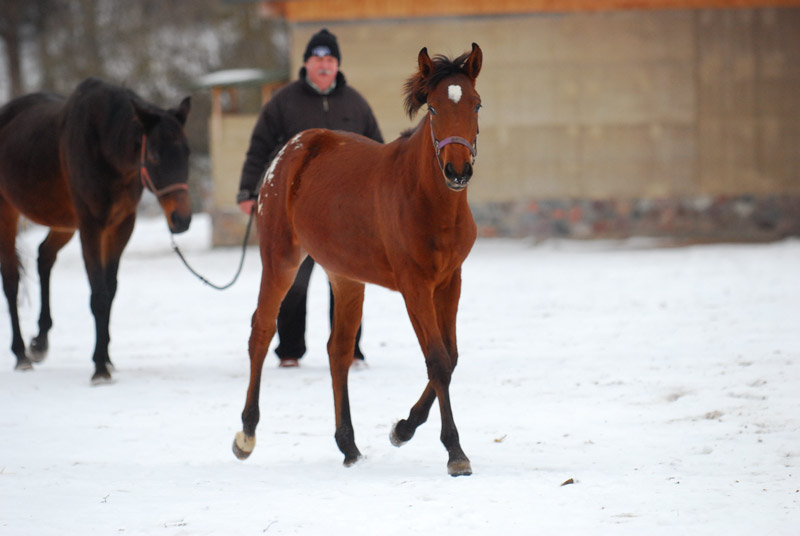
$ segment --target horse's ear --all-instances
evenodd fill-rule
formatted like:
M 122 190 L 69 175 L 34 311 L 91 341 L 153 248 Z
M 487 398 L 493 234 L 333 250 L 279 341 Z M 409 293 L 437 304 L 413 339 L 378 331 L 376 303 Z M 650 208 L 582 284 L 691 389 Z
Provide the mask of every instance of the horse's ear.
M 131 103 L 136 117 L 143 126 L 145 133 L 150 132 L 157 124 L 160 121 L 161 117 L 143 105 L 135 99 L 131 99 Z
M 181 103 L 177 109 L 171 109 L 167 111 L 176 118 L 182 126 L 185 125 L 191 106 L 191 98 L 187 96 L 183 99 Z
M 482 66 L 482 51 L 476 43 L 472 43 L 472 50 L 464 65 L 464 71 L 473 81 L 477 78 Z
M 433 63 L 431 59 L 428 54 L 427 47 L 423 47 L 419 53 L 418 60 L 419 72 L 423 79 L 427 79 L 434 70 Z

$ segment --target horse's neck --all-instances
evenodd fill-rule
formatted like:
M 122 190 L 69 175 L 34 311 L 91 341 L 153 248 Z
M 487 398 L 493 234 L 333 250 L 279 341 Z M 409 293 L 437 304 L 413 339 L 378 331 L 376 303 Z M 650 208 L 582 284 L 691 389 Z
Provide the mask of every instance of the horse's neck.
M 137 175 L 141 158 L 141 143 L 144 141 L 140 130 L 132 120 L 117 130 L 113 135 L 113 139 L 101 140 L 101 143 L 105 143 L 107 150 L 103 151 L 109 164 L 115 168 L 121 174 L 126 175 L 135 173 Z

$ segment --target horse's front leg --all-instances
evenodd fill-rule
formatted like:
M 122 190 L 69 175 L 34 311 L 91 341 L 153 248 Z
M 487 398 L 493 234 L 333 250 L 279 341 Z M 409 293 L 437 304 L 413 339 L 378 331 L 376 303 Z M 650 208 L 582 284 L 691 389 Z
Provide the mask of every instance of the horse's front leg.
M 334 397 L 336 424 L 335 440 L 340 450 L 345 456 L 344 465 L 350 466 L 357 462 L 362 456 L 355 442 L 350 409 L 348 386 L 348 374 L 353 361 L 356 335 L 361 322 L 364 293 L 364 284 L 333 275 L 328 273 L 334 298 L 333 303 L 334 307 L 331 333 L 328 343 L 328 349 Z
M 103 249 L 104 255 L 103 259 L 105 280 L 109 296 L 109 308 L 115 297 L 118 286 L 118 272 L 122 254 L 129 241 L 133 231 L 136 217 L 135 212 L 117 226 L 103 234 Z
M 51 316 L 50 301 L 50 288 L 51 272 L 59 251 L 67 244 L 74 234 L 74 231 L 57 231 L 51 230 L 39 247 L 37 266 L 40 280 L 41 302 L 40 314 L 38 323 L 40 332 L 31 340 L 30 347 L 31 360 L 38 363 L 46 358 L 49 346 L 48 334 L 53 325 Z
M 434 301 L 437 308 L 437 319 L 445 346 L 450 356 L 453 370 L 457 364 L 458 354 L 456 336 L 456 317 L 461 285 L 460 267 L 448 282 L 435 290 Z M 393 426 L 390 436 L 391 443 L 395 446 L 400 447 L 411 439 L 420 425 L 426 422 L 432 405 L 436 398 L 436 393 L 430 380 L 418 402 L 412 407 L 407 419 L 400 420 Z
M 130 239 L 135 225 L 136 214 L 133 213 L 115 227 L 106 231 L 103 235 L 102 245 L 105 286 L 107 292 L 108 308 L 108 319 L 105 324 L 105 336 L 107 341 L 105 355 L 107 367 L 114 368 L 109 356 L 108 347 L 110 343 L 110 331 L 109 327 L 111 310 L 118 288 L 118 273 L 122 254 Z
M 107 367 L 109 338 L 108 334 L 109 310 L 108 291 L 106 285 L 104 270 L 101 257 L 101 229 L 96 229 L 86 226 L 81 226 L 80 233 L 83 257 L 90 287 L 90 308 L 95 320 L 96 338 L 93 360 L 95 365 L 95 371 L 91 380 L 93 384 L 106 382 L 111 380 L 111 375 Z
M 457 304 L 460 283 L 456 285 L 451 284 L 445 289 L 434 291 L 419 287 L 403 290 L 403 294 L 412 324 L 425 357 L 429 380 L 429 386 L 415 407 L 420 411 L 432 404 L 431 389 L 439 401 L 442 423 L 441 440 L 448 452 L 448 473 L 453 476 L 471 475 L 472 471 L 469 460 L 461 448 L 459 435 L 454 421 L 449 392 L 449 386 L 456 357 L 450 355 L 449 345 L 451 335 L 442 332 L 441 326 L 447 321 L 438 319 L 440 312 L 445 313 L 458 305 L 448 304 L 450 308 L 435 305 L 435 299 L 455 299 Z
M 95 384 L 111 381 L 111 374 L 109 370 L 111 363 L 108 350 L 110 342 L 109 326 L 111 306 L 117 287 L 117 273 L 122 252 L 132 232 L 136 215 L 132 215 L 117 227 L 109 229 L 98 228 L 94 225 L 82 225 L 80 232 L 83 256 L 91 289 L 90 303 L 96 326 L 96 342 L 93 358 L 96 369 L 91 381 Z

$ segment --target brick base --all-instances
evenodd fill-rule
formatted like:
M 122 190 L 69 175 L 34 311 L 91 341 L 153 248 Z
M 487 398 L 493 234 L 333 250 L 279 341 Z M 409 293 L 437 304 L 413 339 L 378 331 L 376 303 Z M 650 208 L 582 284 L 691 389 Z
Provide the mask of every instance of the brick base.
M 556 237 L 585 238 L 622 238 L 634 236 L 667 237 L 682 240 L 713 241 L 760 241 L 800 235 L 800 196 L 756 196 L 744 195 L 666 199 L 608 200 L 546 200 L 488 203 L 471 206 L 479 229 L 479 235 L 485 237 L 532 237 L 542 239 Z

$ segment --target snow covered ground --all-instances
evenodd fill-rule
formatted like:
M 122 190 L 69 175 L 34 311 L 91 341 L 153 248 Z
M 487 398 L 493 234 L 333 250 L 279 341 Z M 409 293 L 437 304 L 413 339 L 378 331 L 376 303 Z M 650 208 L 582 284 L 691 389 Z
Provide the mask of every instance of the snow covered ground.
M 256 249 L 250 249 L 241 280 L 227 292 L 214 291 L 191 276 L 170 249 L 165 222 L 141 219 L 122 264 L 111 326 L 115 384 L 90 387 L 94 330 L 77 238 L 63 252 L 53 274 L 54 327 L 49 358 L 31 373 L 14 373 L 7 314 L 0 323 L 0 471 L 0 535 L 125 534 L 201 535 L 206 534 L 439 534 L 629 534 L 800 534 L 800 242 L 656 248 L 647 242 L 479 241 L 464 267 L 459 324 L 461 359 L 451 387 L 454 410 L 464 449 L 473 462 L 473 477 L 448 477 L 437 408 L 412 441 L 398 450 L 387 437 L 393 420 L 404 417 L 425 386 L 425 367 L 399 295 L 374 287 L 367 287 L 363 345 L 370 367 L 351 374 L 351 397 L 357 442 L 366 459 L 348 470 L 334 442 L 332 396 L 325 352 L 328 303 L 323 272 L 315 270 L 311 289 L 307 356 L 298 370 L 279 370 L 271 353 L 264 374 L 257 448 L 246 462 L 235 460 L 230 448 L 244 401 L 248 371 L 246 348 L 260 267 Z M 189 233 L 176 237 L 191 262 L 212 281 L 225 282 L 235 270 L 239 251 L 208 249 L 208 218 L 197 216 Z M 19 245 L 27 271 L 20 302 L 25 340 L 34 334 L 39 302 L 35 255 L 41 229 L 23 232 Z

